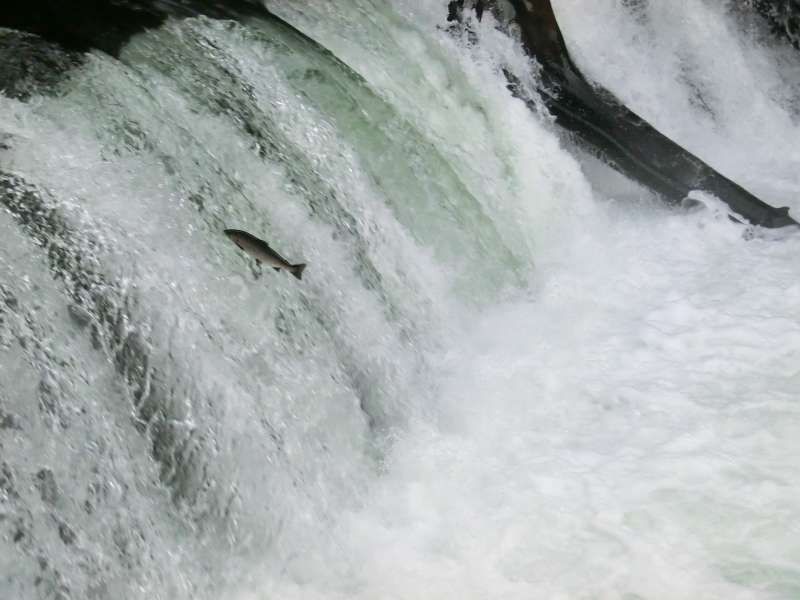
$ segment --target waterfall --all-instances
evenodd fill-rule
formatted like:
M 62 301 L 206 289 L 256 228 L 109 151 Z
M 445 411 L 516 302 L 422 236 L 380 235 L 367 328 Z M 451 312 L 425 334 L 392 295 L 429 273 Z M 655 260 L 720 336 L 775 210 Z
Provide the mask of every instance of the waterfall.
M 264 11 L 233 19 L 179 13 L 121 43 L 118 52 L 68 49 L 28 34 L 0 29 L 0 226 L 0 599 L 533 598 L 792 598 L 800 594 L 797 410 L 800 346 L 800 237 L 731 223 L 719 201 L 698 192 L 701 208 L 690 211 L 662 206 L 651 193 L 614 172 L 557 127 L 543 106 L 533 111 L 506 88 L 509 69 L 536 95 L 536 67 L 490 13 L 459 30 L 447 23 L 446 3 L 366 0 L 272 0 Z M 792 45 L 747 26 L 732 8 L 705 0 L 671 3 L 553 0 L 570 51 L 585 74 L 722 173 L 799 211 L 800 72 Z M 222 234 L 225 228 L 247 229 L 292 261 L 309 263 L 302 280 L 259 266 Z M 35 65 L 16 68 L 21 51 Z

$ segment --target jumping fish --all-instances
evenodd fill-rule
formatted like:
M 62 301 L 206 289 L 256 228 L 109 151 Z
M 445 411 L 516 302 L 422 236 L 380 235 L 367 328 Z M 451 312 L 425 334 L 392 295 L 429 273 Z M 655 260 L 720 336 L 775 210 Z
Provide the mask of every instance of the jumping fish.
M 223 232 L 241 249 L 253 257 L 260 263 L 264 263 L 277 271 L 283 269 L 288 271 L 300 281 L 302 278 L 302 274 L 306 266 L 306 263 L 291 264 L 274 250 L 264 241 L 245 231 L 233 229 L 227 229 Z

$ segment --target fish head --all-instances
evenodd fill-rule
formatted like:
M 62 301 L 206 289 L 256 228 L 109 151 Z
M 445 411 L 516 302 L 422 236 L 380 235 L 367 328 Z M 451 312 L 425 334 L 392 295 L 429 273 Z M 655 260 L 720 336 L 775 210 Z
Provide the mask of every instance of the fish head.
M 238 246 L 242 249 L 242 244 L 243 238 L 241 230 L 231 229 L 225 229 L 224 232 L 226 236 Z

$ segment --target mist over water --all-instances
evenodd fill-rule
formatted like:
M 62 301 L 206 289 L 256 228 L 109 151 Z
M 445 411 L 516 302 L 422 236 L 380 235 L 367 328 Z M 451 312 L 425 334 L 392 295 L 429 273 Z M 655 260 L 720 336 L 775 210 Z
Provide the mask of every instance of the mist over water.
M 800 237 L 790 232 L 761 232 L 729 221 L 723 204 L 698 192 L 704 207 L 693 212 L 671 210 L 582 151 L 543 114 L 535 114 L 505 89 L 504 67 L 535 89 L 535 69 L 488 15 L 467 34 L 448 33 L 445 7 L 418 1 L 277 1 L 267 6 L 308 38 L 276 21 L 176 20 L 133 38 L 116 60 L 97 51 L 53 92 L 22 101 L 0 95 L 0 522 L 0 598 L 290 599 L 375 598 L 791 599 L 800 596 L 800 418 L 796 392 L 800 383 Z M 570 50 L 583 71 L 689 150 L 773 203 L 800 209 L 799 70 L 791 50 L 746 29 L 732 10 L 700 0 L 672 3 L 558 0 L 553 3 Z M 222 234 L 226 226 L 252 231 L 294 262 L 309 262 L 302 281 L 254 265 Z

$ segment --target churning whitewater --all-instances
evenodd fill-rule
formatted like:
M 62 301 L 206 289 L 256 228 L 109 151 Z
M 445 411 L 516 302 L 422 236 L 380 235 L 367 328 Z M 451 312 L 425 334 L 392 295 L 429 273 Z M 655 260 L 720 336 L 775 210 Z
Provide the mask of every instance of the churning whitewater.
M 543 103 L 534 112 L 506 88 L 509 72 L 536 98 L 536 67 L 489 12 L 458 27 L 447 21 L 447 3 L 415 0 L 270 0 L 275 19 L 174 18 L 130 38 L 115 57 L 96 48 L 84 56 L 48 45 L 49 78 L 34 73 L 0 99 L 0 599 L 338 599 L 792 599 L 800 597 L 800 235 L 792 229 L 765 230 L 732 221 L 724 203 L 698 190 L 695 208 L 667 208 L 646 190 L 617 174 L 556 126 Z M 581 70 L 674 140 L 746 188 L 800 214 L 800 54 L 730 2 L 552 1 L 570 52 Z M 302 277 L 256 277 L 252 260 L 222 233 L 234 227 L 257 233 L 285 255 L 310 263 Z M 1 50 L 35 42 L 21 34 L 0 29 Z

